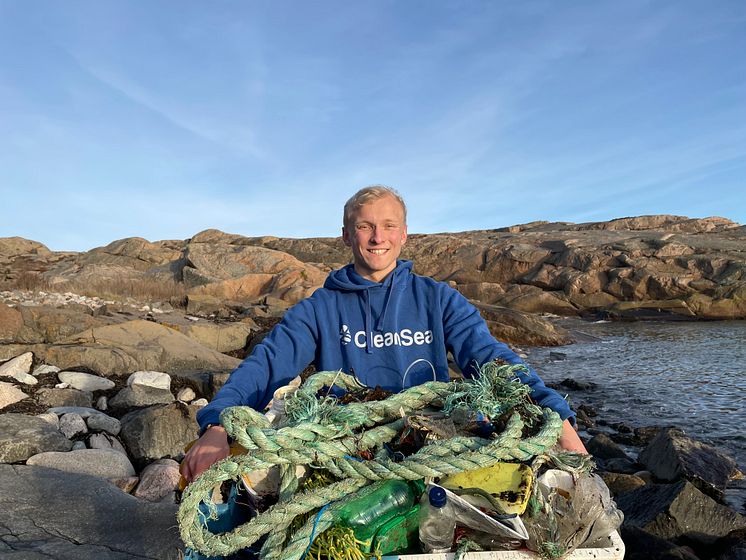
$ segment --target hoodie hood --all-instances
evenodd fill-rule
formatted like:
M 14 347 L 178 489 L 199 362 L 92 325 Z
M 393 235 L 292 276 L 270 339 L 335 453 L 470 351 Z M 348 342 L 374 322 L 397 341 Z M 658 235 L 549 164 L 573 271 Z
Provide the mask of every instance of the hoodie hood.
M 395 268 L 382 282 L 377 283 L 364 278 L 355 271 L 354 264 L 349 264 L 342 268 L 331 272 L 325 281 L 324 288 L 348 292 L 361 292 L 363 301 L 364 319 L 366 338 L 366 353 L 370 355 L 373 351 L 372 337 L 374 333 L 382 330 L 395 286 L 400 286 L 411 273 L 412 265 L 411 261 L 398 260 Z M 375 326 L 373 324 L 371 305 L 371 290 L 377 290 L 382 288 L 386 290 L 381 312 Z
M 396 267 L 380 284 L 364 278 L 357 273 L 354 268 L 354 264 L 349 264 L 340 269 L 332 271 L 328 276 L 324 284 L 324 288 L 343 291 L 356 291 L 367 290 L 371 288 L 385 286 L 390 286 L 396 283 L 402 278 L 411 273 L 412 267 L 412 261 L 398 260 Z

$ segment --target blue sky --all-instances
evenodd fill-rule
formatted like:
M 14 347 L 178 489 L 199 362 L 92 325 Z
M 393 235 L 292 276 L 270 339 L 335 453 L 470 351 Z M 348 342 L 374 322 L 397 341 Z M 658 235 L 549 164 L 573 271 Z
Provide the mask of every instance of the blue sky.
M 133 235 L 153 240 L 187 238 L 208 227 L 245 235 L 338 236 L 343 202 L 359 187 L 378 182 L 397 187 L 408 201 L 410 233 L 493 228 L 535 220 L 584 222 L 660 212 L 697 217 L 718 215 L 746 224 L 746 4 L 742 1 L 636 1 L 542 2 L 401 0 L 397 1 L 64 1 L 0 0 L 0 236 L 19 236 L 40 241 L 55 250 L 85 250 Z

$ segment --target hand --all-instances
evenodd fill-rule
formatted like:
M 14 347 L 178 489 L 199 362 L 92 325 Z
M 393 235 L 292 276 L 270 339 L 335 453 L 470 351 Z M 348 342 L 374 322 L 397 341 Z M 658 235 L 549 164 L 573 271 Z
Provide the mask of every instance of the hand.
M 190 483 L 214 463 L 227 457 L 230 453 L 230 447 L 225 429 L 221 426 L 210 426 L 205 432 L 194 444 L 189 450 L 181 464 L 180 469 L 182 475 Z
M 589 454 L 573 426 L 568 420 L 565 420 L 563 424 L 563 430 L 558 442 L 560 446 L 566 451 L 570 451 L 585 454 Z

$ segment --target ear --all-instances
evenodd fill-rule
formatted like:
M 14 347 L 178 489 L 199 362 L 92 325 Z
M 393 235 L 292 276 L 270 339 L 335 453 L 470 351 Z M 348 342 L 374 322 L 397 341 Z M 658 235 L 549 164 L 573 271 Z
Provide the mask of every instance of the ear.
M 403 228 L 402 233 L 401 244 L 403 245 L 406 243 L 408 236 L 407 228 L 406 223 Z
M 352 243 L 352 239 L 351 241 L 349 234 L 349 232 L 343 225 L 342 230 L 342 237 L 343 241 L 346 246 L 351 247 Z

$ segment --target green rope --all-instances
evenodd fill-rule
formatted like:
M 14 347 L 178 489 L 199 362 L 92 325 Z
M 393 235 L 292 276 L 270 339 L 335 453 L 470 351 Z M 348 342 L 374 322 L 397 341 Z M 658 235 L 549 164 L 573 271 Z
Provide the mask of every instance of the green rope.
M 502 366 L 488 364 L 482 368 L 479 381 L 431 382 L 411 388 L 380 401 L 339 405 L 335 398 L 316 394 L 333 384 L 355 392 L 362 387 L 354 377 L 338 372 L 322 372 L 311 377 L 286 403 L 288 425 L 274 430 L 265 416 L 248 407 L 233 407 L 222 411 L 221 422 L 228 435 L 249 451 L 244 455 L 229 457 L 212 466 L 185 489 L 178 515 L 181 537 L 186 545 L 208 556 L 226 556 L 249 546 L 268 534 L 259 556 L 264 560 L 300 560 L 312 538 L 333 525 L 340 507 L 378 484 L 390 479 L 413 480 L 449 475 L 491 466 L 500 461 L 527 461 L 542 454 L 557 442 L 562 430 L 562 421 L 557 413 L 531 405 L 523 385 L 514 381 L 514 371 L 525 366 Z M 396 439 L 404 427 L 403 415 L 429 407 L 442 409 L 448 402 L 448 410 L 463 409 L 507 418 L 504 429 L 490 438 L 460 437 L 434 442 L 397 463 L 381 452 L 384 444 Z M 204 502 L 214 519 L 216 514 L 211 498 L 213 488 L 228 480 L 238 481 L 242 474 L 281 465 L 282 480 L 279 503 L 228 533 L 214 534 L 207 530 L 199 508 Z M 301 464 L 326 469 L 340 481 L 324 487 L 296 493 L 295 468 Z M 288 538 L 288 528 L 294 519 L 328 505 Z M 375 452 L 375 458 L 366 461 L 359 458 L 361 452 Z M 535 434 L 528 437 L 523 436 L 527 423 Z M 508 399 L 511 406 L 501 406 L 501 399 Z

